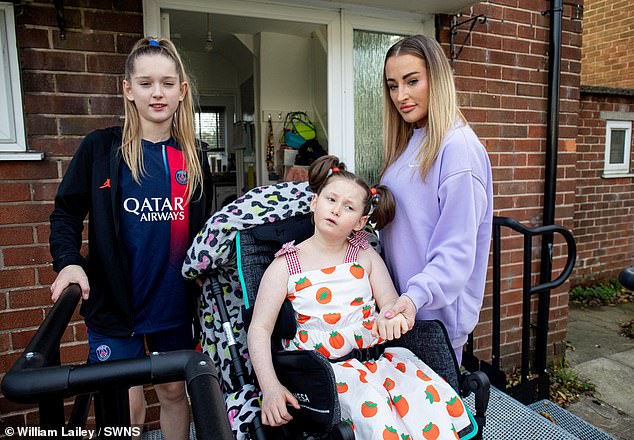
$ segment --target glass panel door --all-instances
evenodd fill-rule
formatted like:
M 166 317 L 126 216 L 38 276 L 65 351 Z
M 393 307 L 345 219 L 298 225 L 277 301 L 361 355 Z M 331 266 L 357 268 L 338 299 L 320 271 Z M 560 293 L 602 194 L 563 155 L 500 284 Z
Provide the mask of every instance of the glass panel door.
M 355 172 L 371 184 L 377 184 L 383 158 L 382 122 L 383 106 L 382 74 L 384 57 L 388 48 L 403 36 L 359 30 L 353 30 L 353 68 L 354 104 Z

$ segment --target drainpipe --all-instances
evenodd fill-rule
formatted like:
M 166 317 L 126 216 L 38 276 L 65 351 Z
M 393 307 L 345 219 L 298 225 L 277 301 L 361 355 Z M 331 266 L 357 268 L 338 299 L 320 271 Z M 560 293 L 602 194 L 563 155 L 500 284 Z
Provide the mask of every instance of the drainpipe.
M 557 164 L 559 114 L 561 55 L 562 21 L 563 0 L 551 0 L 550 11 L 548 92 L 547 130 L 545 168 L 543 226 L 554 224 L 555 216 Z M 548 380 L 546 363 L 550 296 L 550 290 L 545 290 L 539 294 L 539 303 L 537 321 L 536 350 L 536 372 L 544 378 L 543 387 L 540 387 L 539 394 L 548 398 Z M 540 283 L 546 283 L 551 280 L 553 245 L 553 233 L 544 235 L 542 239 L 541 258 Z

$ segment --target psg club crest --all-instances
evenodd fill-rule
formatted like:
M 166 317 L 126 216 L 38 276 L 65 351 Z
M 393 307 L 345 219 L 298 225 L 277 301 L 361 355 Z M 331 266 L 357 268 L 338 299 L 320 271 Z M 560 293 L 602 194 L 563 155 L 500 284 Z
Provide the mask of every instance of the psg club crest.
M 105 361 L 109 358 L 111 354 L 111 350 L 109 346 L 104 344 L 103 344 L 96 348 L 96 354 L 99 361 Z
M 182 185 L 186 185 L 187 183 L 187 173 L 185 170 L 181 169 L 175 172 L 175 179 L 177 182 L 178 183 Z

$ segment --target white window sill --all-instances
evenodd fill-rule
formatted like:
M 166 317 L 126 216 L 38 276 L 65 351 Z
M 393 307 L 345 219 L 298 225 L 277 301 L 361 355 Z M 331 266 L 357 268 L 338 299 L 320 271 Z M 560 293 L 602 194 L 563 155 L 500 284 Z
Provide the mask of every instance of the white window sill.
M 604 179 L 611 178 L 623 178 L 634 177 L 634 173 L 607 173 L 606 175 L 605 171 L 603 174 L 602 172 L 601 178 L 606 178 Z
M 36 152 L 30 151 L 32 152 L 0 152 L 0 161 L 38 161 L 44 159 L 44 153 L 40 152 Z

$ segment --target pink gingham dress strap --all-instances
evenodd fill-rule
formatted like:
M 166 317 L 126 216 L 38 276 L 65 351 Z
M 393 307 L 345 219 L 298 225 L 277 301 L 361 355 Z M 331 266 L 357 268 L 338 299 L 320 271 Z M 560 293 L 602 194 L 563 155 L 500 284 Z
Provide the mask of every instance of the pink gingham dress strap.
M 357 262 L 358 257 L 358 253 L 360 249 L 366 249 L 370 247 L 368 240 L 369 234 L 364 231 L 357 231 L 352 234 L 352 236 L 348 238 L 349 242 L 348 249 L 347 247 L 344 263 L 352 263 Z
M 297 254 L 297 247 L 294 245 L 295 241 L 284 243 L 282 247 L 279 251 L 274 254 L 276 258 L 283 255 L 285 259 L 289 276 L 301 273 L 301 268 L 299 260 Z

